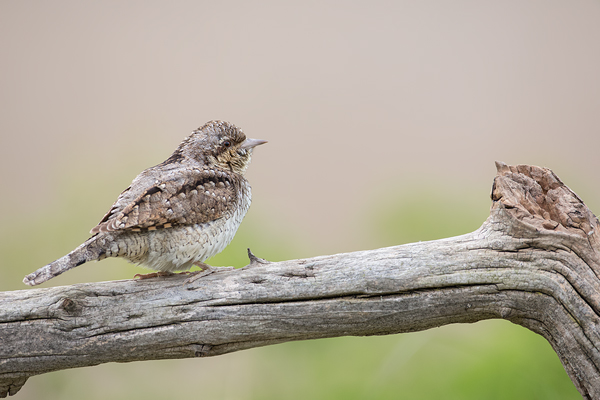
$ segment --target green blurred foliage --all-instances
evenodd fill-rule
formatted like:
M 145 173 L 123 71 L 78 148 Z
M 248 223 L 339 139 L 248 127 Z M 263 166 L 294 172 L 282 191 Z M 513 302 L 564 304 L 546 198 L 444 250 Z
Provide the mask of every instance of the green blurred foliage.
M 469 325 L 453 325 L 422 332 L 382 337 L 356 338 L 340 338 L 287 344 L 268 348 L 262 354 L 272 383 L 255 397 L 263 399 L 299 398 L 324 399 L 556 399 L 580 398 L 550 346 L 544 339 L 520 327 L 504 321 L 487 321 Z
M 22 399 L 159 399 L 168 398 L 246 399 L 580 399 L 579 395 L 549 344 L 539 335 L 505 321 L 483 321 L 472 325 L 452 325 L 420 332 L 379 337 L 347 337 L 288 343 L 205 359 L 152 361 L 129 364 L 108 364 L 87 368 L 62 371 L 31 378 L 18 395 Z M 21 220 L 5 224 L 0 234 L 0 248 L 4 263 L 0 283 L 2 290 L 24 289 L 20 281 L 24 274 L 62 255 L 87 238 L 87 232 L 102 215 L 95 211 L 108 209 L 111 200 L 95 198 L 110 182 L 97 182 L 92 190 L 67 179 L 60 186 L 78 188 L 65 203 L 50 205 L 51 211 L 42 208 L 25 223 Z M 490 199 L 467 189 L 453 190 L 438 185 L 435 189 L 416 186 L 400 194 L 390 193 L 378 197 L 386 199 L 364 214 L 368 221 L 364 229 L 373 233 L 375 243 L 380 246 L 420 240 L 429 240 L 466 233 L 479 227 L 488 214 Z M 242 266 L 247 263 L 246 248 L 250 247 L 256 255 L 271 260 L 281 260 L 301 256 L 305 249 L 265 215 L 254 209 L 244 222 L 232 244 L 222 253 L 210 260 L 210 264 Z M 76 268 L 45 285 L 53 286 L 98 280 L 127 279 L 141 270 L 120 260 L 107 260 Z
M 434 186 L 427 186 L 415 184 L 402 188 L 401 192 L 391 188 L 389 193 L 378 193 L 378 198 L 383 199 L 374 208 L 374 212 L 366 214 L 370 220 L 374 222 L 371 226 L 374 235 L 380 243 L 391 245 L 439 239 L 469 233 L 479 228 L 488 216 L 491 203 L 489 195 L 489 188 L 474 190 L 469 187 L 450 186 L 443 183 L 439 183 Z

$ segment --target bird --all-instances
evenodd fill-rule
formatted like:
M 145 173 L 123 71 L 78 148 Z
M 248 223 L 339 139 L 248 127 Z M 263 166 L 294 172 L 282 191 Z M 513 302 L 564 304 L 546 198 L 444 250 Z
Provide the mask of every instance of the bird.
M 251 204 L 251 188 L 244 175 L 249 165 L 254 148 L 268 141 L 248 138 L 241 129 L 225 121 L 214 120 L 208 122 L 191 133 L 164 162 L 142 171 L 120 195 L 101 221 L 90 232 L 92 236 L 70 253 L 26 276 L 22 281 L 29 286 L 38 285 L 68 270 L 88 262 L 111 257 L 120 257 L 158 272 L 133 277 L 146 278 L 172 274 L 176 271 L 187 271 L 195 264 L 203 270 L 210 267 L 203 262 L 222 251 L 232 240 Z

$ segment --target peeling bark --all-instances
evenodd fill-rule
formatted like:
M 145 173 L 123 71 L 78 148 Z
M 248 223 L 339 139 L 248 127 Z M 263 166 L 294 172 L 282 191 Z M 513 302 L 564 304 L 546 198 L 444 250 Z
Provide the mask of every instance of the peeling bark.
M 553 347 L 578 390 L 585 398 L 600 399 L 600 269 L 598 220 L 579 198 L 549 169 L 531 166 L 509 166 L 497 162 L 498 173 L 494 181 L 490 216 L 477 231 L 462 236 L 373 250 L 272 263 L 252 257 L 250 265 L 240 270 L 219 271 L 184 285 L 185 275 L 139 281 L 129 280 L 0 293 L 0 397 L 15 394 L 30 376 L 62 369 L 95 365 L 107 362 L 124 362 L 157 359 L 213 356 L 249 348 L 290 341 L 350 335 L 380 335 L 417 331 L 452 323 L 465 323 L 499 317 L 523 326 L 545 337 Z

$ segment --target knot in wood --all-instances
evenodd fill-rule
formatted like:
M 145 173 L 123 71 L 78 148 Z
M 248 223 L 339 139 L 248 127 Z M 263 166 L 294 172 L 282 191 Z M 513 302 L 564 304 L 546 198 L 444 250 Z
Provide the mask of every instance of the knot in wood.
M 61 303 L 60 306 L 62 309 L 70 313 L 76 311 L 77 307 L 77 303 L 73 300 L 69 298 L 64 298 Z

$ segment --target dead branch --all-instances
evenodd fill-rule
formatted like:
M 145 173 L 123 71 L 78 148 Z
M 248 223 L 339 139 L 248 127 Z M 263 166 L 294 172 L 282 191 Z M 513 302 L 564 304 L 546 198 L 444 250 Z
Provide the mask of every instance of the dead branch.
M 598 220 L 578 197 L 548 169 L 530 166 L 509 166 L 497 162 L 498 171 L 492 190 L 492 209 L 489 217 L 477 231 L 462 236 L 373 250 L 272 263 L 251 257 L 251 264 L 243 269 L 213 273 L 190 284 L 184 284 L 185 276 L 135 281 L 131 280 L 77 285 L 0 293 L 0 397 L 16 393 L 30 376 L 57 370 L 115 362 L 210 356 L 287 341 L 351 335 L 380 335 L 417 331 L 452 323 L 465 323 L 494 318 L 506 319 L 542 335 L 551 343 L 576 387 L 585 398 L 600 399 L 600 284 Z

